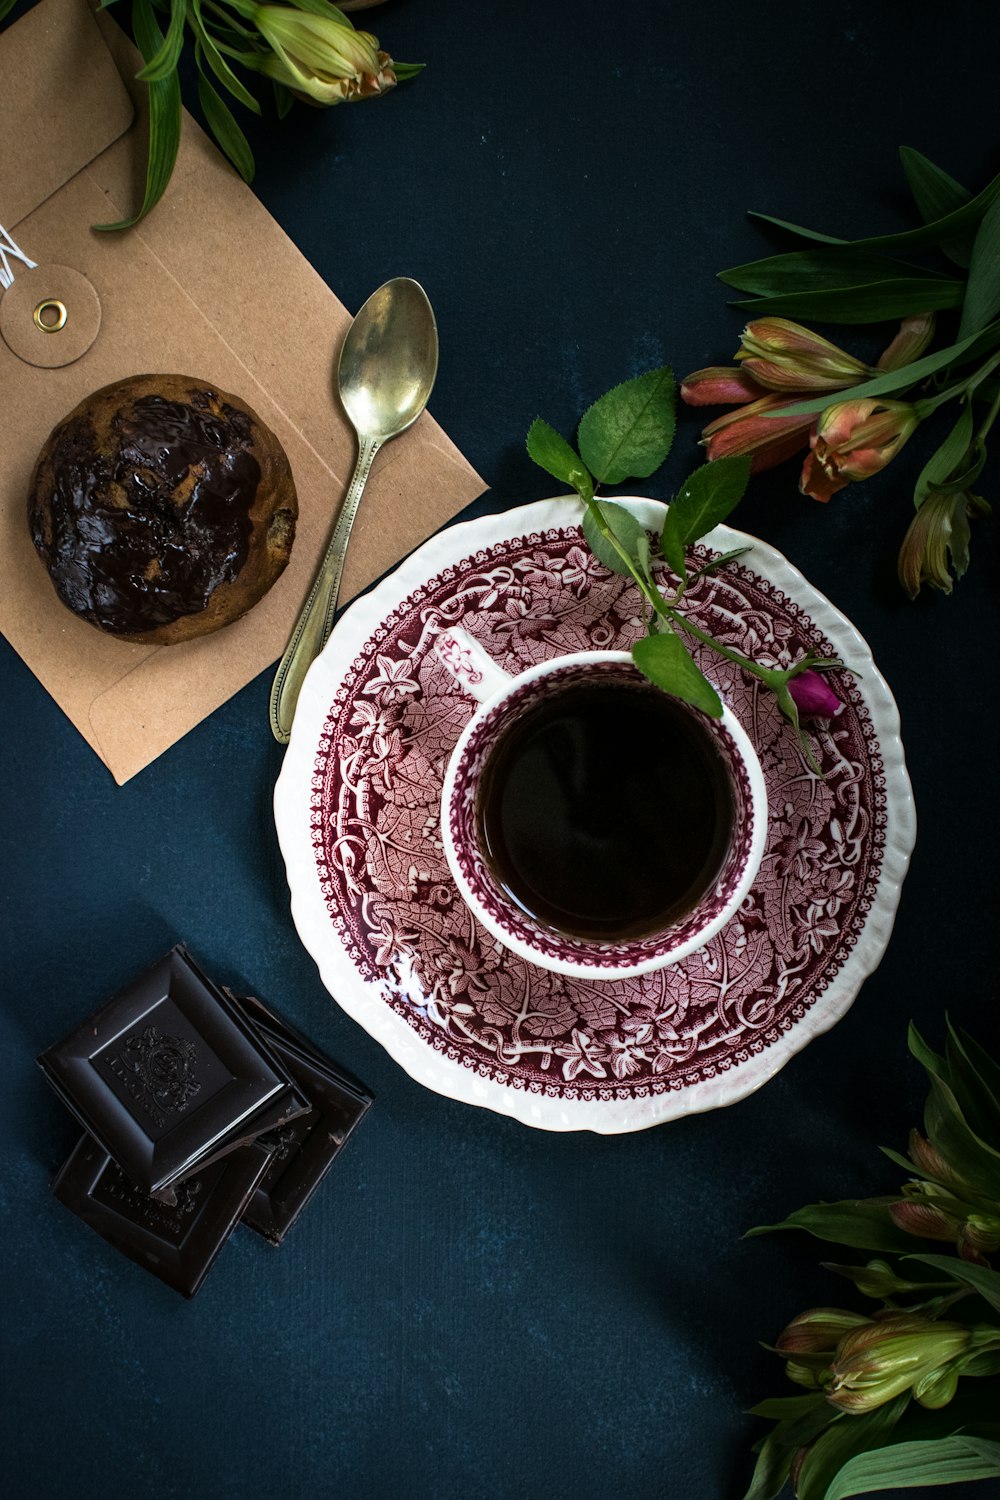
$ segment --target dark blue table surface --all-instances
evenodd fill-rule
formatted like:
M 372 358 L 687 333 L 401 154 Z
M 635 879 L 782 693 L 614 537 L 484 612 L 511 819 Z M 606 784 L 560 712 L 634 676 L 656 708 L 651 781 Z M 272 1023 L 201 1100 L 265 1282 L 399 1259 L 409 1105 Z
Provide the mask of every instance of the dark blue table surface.
M 301 1500 L 314 1496 L 572 1500 L 739 1497 L 748 1479 L 753 1401 L 787 1389 L 779 1362 L 762 1348 L 800 1308 L 850 1297 L 817 1264 L 827 1249 L 803 1237 L 744 1241 L 743 1231 L 808 1201 L 891 1190 L 899 1177 L 876 1146 L 903 1147 L 926 1091 L 904 1043 L 909 1018 L 938 1043 L 946 1010 L 997 1051 L 996 545 L 990 522 L 976 528 L 971 571 L 953 597 L 903 601 L 893 574 L 923 448 L 920 434 L 890 472 L 821 506 L 798 496 L 794 465 L 757 480 L 734 520 L 778 546 L 860 626 L 898 700 L 921 828 L 889 952 L 846 1018 L 757 1094 L 734 1107 L 626 1137 L 553 1136 L 442 1098 L 413 1082 L 327 995 L 293 928 L 269 802 L 282 755 L 266 730 L 267 672 L 121 789 L 15 654 L 0 642 L 5 800 L 3 998 L 4 1489 L 17 1500 L 143 1496 L 166 1500 Z M 259 196 L 350 309 L 389 275 L 412 274 L 429 290 L 443 348 L 432 411 L 493 487 L 470 513 L 505 508 L 553 491 L 523 453 L 523 432 L 538 413 L 568 432 L 592 398 L 618 380 L 665 361 L 681 372 L 731 356 L 740 323 L 713 271 L 767 253 L 774 242 L 744 216 L 749 206 L 852 236 L 909 222 L 896 145 L 913 144 L 975 188 L 996 169 L 995 67 L 1000 28 L 992 5 L 736 3 L 394 0 L 366 18 L 396 56 L 428 63 L 417 82 L 364 109 L 295 112 L 281 128 L 253 129 Z M 281 1251 L 240 1230 L 192 1304 L 112 1252 L 52 1200 L 47 1184 L 78 1134 L 32 1058 L 180 937 L 216 975 L 265 995 L 373 1088 L 378 1103 Z M 671 464 L 647 488 L 665 498 L 694 459 L 698 414 L 685 414 Z

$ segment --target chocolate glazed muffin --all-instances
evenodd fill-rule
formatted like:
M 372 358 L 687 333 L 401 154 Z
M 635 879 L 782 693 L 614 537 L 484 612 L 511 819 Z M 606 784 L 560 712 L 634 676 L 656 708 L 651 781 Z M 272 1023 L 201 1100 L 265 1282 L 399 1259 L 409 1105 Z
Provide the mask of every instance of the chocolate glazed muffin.
M 62 602 L 74 613 L 105 631 L 129 641 L 169 644 L 211 632 L 239 618 L 267 592 L 288 563 L 298 508 L 291 468 L 279 440 L 245 402 L 200 380 L 178 375 L 138 375 L 104 387 L 81 402 L 51 433 L 38 459 L 29 489 L 28 512 L 32 538 Z

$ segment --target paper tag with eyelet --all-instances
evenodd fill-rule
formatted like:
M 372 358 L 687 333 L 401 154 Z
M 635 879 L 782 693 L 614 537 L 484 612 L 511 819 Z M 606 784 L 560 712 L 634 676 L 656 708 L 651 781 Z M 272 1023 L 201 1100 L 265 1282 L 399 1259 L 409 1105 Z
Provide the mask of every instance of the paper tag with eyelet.
M 87 278 L 73 268 L 57 264 L 46 264 L 27 269 L 18 268 L 15 279 L 0 298 L 0 334 L 13 353 L 29 364 L 43 368 L 56 368 L 75 362 L 90 348 L 97 336 L 101 322 L 101 304 L 96 290 Z

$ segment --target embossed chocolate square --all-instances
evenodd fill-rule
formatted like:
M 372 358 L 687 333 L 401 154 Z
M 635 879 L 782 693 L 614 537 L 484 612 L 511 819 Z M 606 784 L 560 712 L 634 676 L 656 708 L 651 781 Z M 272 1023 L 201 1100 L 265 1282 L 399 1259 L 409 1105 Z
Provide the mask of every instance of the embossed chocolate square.
M 271 1162 L 274 1148 L 257 1143 L 243 1146 L 177 1185 L 174 1205 L 166 1205 L 140 1190 L 122 1171 L 103 1148 L 88 1134 L 83 1137 L 53 1181 L 53 1193 L 69 1208 L 116 1249 L 188 1297 L 194 1297 Z
M 243 1221 L 274 1245 L 280 1245 L 317 1190 L 349 1136 L 372 1104 L 372 1096 L 355 1080 L 346 1076 L 335 1064 L 289 1024 L 254 997 L 233 997 L 313 1106 L 308 1113 L 261 1138 L 274 1147 L 274 1156 L 244 1211 Z
M 56 1046 L 39 1056 L 39 1063 L 57 1094 L 132 1181 L 147 1194 L 164 1191 L 234 1147 L 303 1113 L 308 1106 L 297 1093 L 291 1077 L 237 1006 L 204 974 L 184 947 L 178 945 Z

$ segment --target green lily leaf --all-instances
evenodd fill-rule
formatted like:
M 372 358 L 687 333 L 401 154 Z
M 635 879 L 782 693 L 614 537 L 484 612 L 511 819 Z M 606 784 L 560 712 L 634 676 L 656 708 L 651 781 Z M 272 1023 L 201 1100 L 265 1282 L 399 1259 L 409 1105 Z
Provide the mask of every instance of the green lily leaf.
M 875 1491 L 908 1489 L 923 1486 L 938 1486 L 1000 1476 L 1000 1444 L 962 1434 L 958 1434 L 942 1439 L 891 1444 L 859 1454 L 847 1461 L 826 1489 L 823 1500 L 841 1500 Z
M 798 1396 L 768 1398 L 749 1409 L 747 1414 L 778 1422 L 786 1421 L 824 1408 L 834 1416 L 836 1410 L 831 1407 L 822 1393 L 817 1392 Z
M 751 1414 L 765 1417 L 780 1409 L 783 1413 L 774 1429 L 759 1445 L 759 1454 L 750 1487 L 743 1500 L 772 1500 L 780 1491 L 788 1475 L 793 1457 L 800 1448 L 812 1442 L 842 1416 L 826 1399 L 822 1392 L 799 1397 L 778 1398 L 761 1403 Z
M 910 1398 L 907 1391 L 892 1401 L 860 1416 L 853 1416 L 830 1427 L 818 1437 L 807 1453 L 799 1472 L 796 1488 L 797 1500 L 828 1500 L 829 1488 L 847 1462 L 859 1455 L 884 1444 L 907 1406 Z
M 960 1053 L 966 1078 L 975 1080 L 976 1088 L 982 1090 L 984 1097 L 984 1107 L 988 1112 L 988 1120 L 1000 1122 L 1000 1065 L 988 1054 L 965 1032 L 956 1031 L 948 1024 L 949 1038 Z M 991 1134 L 991 1127 L 985 1120 L 978 1132 L 995 1144 L 997 1139 Z
M 796 251 L 767 257 L 720 272 L 717 277 L 728 285 L 745 292 L 763 296 L 804 292 L 808 290 L 835 290 L 903 279 L 951 281 L 947 275 L 888 257 L 867 254 L 846 249 Z
M 677 635 L 668 630 L 660 634 L 644 637 L 632 645 L 632 657 L 638 669 L 658 687 L 699 709 L 710 717 L 721 718 L 723 710 L 721 701 L 715 689 L 697 666 L 687 649 Z
M 789 1476 L 794 1450 L 776 1441 L 772 1433 L 760 1445 L 750 1485 L 742 1500 L 774 1500 L 782 1491 Z
M 911 1253 L 905 1258 L 919 1261 L 963 1284 L 979 1294 L 995 1311 L 1000 1312 L 1000 1272 L 972 1264 L 957 1257 Z
M 912 1252 L 914 1239 L 893 1224 L 887 1212 L 888 1205 L 898 1201 L 898 1196 L 880 1199 L 850 1200 L 810 1205 L 796 1211 L 780 1223 L 756 1227 L 748 1231 L 746 1238 L 787 1229 L 802 1229 L 818 1238 L 858 1249 L 903 1254 Z
M 602 533 L 595 515 L 595 510 L 636 567 L 642 572 L 644 555 L 648 572 L 648 538 L 644 528 L 628 510 L 610 501 L 593 501 L 585 510 L 582 527 L 588 545 L 598 560 L 614 572 L 627 577 L 633 576 L 632 570 Z
M 347 15 L 327 0 L 295 0 L 295 5 L 297 9 L 334 20 L 345 27 L 353 29 L 352 23 Z
M 979 331 L 1000 311 L 1000 197 L 987 210 L 979 227 L 973 246 L 967 287 L 958 334 L 960 338 Z
M 205 60 L 218 80 L 233 97 L 257 115 L 261 114 L 261 106 L 255 97 L 237 76 L 205 26 L 203 19 L 201 0 L 192 0 L 192 26 L 198 41 L 203 49 Z
M 12 8 L 17 0 L 0 0 L 0 21 L 2 21 Z M 113 0 L 108 0 L 108 3 L 113 3 Z
M 827 244 L 850 245 L 857 250 L 910 250 L 949 242 L 956 236 L 977 227 L 988 209 L 1000 193 L 1000 174 L 976 196 L 960 207 L 917 229 L 849 241 L 817 232 L 765 214 L 753 213 L 751 216 L 809 240 Z
M 918 477 L 914 493 L 914 507 L 919 508 L 929 493 L 944 484 L 967 453 L 973 435 L 973 420 L 971 407 L 966 405 L 950 433 L 924 466 Z
M 957 1174 L 968 1183 L 971 1189 L 994 1201 L 1000 1201 L 1000 1154 L 974 1133 L 965 1120 L 953 1091 L 941 1078 L 932 1077 L 931 1092 L 925 1108 L 925 1132 L 928 1138 L 946 1158 Z
M 914 148 L 902 146 L 898 152 L 912 194 L 925 224 L 934 221 L 960 208 L 970 201 L 972 194 Z M 963 268 L 968 268 L 971 252 L 971 234 L 942 244 L 941 249 L 956 264 Z
M 617 484 L 628 478 L 647 478 L 662 464 L 670 450 L 675 431 L 675 384 L 672 370 L 662 367 L 622 383 L 598 399 L 581 418 L 578 435 L 581 455 L 595 478 L 602 483 Z
M 744 455 L 726 457 L 707 463 L 693 472 L 670 503 L 661 536 L 661 551 L 676 573 L 680 571 L 676 566 L 676 558 L 683 555 L 683 549 L 706 535 L 729 516 L 744 494 L 750 476 L 750 458 Z
M 167 78 L 176 68 L 183 43 L 185 22 L 187 14 L 187 0 L 171 0 L 170 22 L 162 45 L 154 56 L 136 76 L 139 81 L 154 82 Z
M 228 106 L 203 73 L 199 73 L 198 84 L 199 99 L 208 124 L 216 140 L 236 169 L 248 184 L 252 182 L 254 174 L 254 159 L 247 139 Z
M 290 111 L 294 103 L 294 98 L 291 92 L 287 87 L 276 80 L 272 80 L 272 85 L 276 110 L 279 119 L 284 119 Z
M 916 384 L 946 366 L 968 362 L 994 345 L 1000 337 L 1000 321 L 996 321 L 984 330 L 943 349 L 936 351 L 893 371 L 888 371 L 846 390 L 775 409 L 765 414 L 769 417 L 803 415 L 824 410 L 829 405 L 845 401 L 862 400 L 897 392 Z
M 593 497 L 593 481 L 579 456 L 570 444 L 553 428 L 541 419 L 536 419 L 532 424 L 527 435 L 526 448 L 533 461 L 561 482 L 572 486 L 586 499 Z
M 93 226 L 100 231 L 112 231 L 131 227 L 141 221 L 160 200 L 170 180 L 179 147 L 181 124 L 181 92 L 175 70 L 164 78 L 149 84 L 150 130 L 145 193 L 141 208 L 135 216 L 118 222 Z M 156 55 L 164 40 L 149 0 L 133 0 L 132 20 L 135 39 L 143 58 L 150 60 Z
M 954 279 L 924 276 L 919 278 L 897 278 L 864 284 L 844 284 L 840 287 L 794 292 L 729 303 L 752 316 L 782 316 L 795 319 L 809 318 L 844 324 L 864 324 L 904 317 L 916 311 L 925 312 L 957 308 L 962 305 L 966 292 L 964 283 Z

